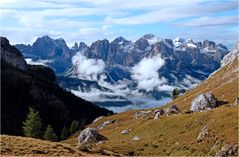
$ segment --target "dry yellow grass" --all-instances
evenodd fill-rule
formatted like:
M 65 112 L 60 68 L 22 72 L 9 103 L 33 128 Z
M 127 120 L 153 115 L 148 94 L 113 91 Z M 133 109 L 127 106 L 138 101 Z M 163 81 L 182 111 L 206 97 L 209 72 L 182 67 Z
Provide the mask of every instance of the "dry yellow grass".
M 63 143 L 46 141 L 43 140 L 30 138 L 17 136 L 1 135 L 0 134 L 1 140 L 1 155 L 23 156 L 57 156 L 61 155 L 66 156 L 80 156 L 84 154 L 85 153 L 80 152 L 76 147 L 72 147 L 71 145 Z
M 157 155 L 164 156 L 170 155 L 174 156 L 181 155 L 204 155 L 215 155 L 216 153 L 224 144 L 229 143 L 231 144 L 238 143 L 238 106 L 232 107 L 227 107 L 225 105 L 209 111 L 187 114 L 179 114 L 171 116 L 161 117 L 160 119 L 156 120 L 151 117 L 147 119 L 134 119 L 134 113 L 138 111 L 129 111 L 104 118 L 94 124 L 88 126 L 94 127 L 103 122 L 109 119 L 114 119 L 116 122 L 101 130 L 100 133 L 109 139 L 104 143 L 99 145 L 93 145 L 94 149 L 103 150 L 107 150 L 126 155 Z M 171 104 L 176 104 L 180 110 L 189 110 L 191 105 L 191 101 L 200 94 L 204 92 L 210 91 L 217 97 L 219 101 L 225 101 L 227 105 L 233 104 L 238 96 L 238 62 L 236 59 L 233 64 L 226 66 L 218 71 L 200 85 L 182 96 L 174 100 L 165 106 L 160 108 L 164 108 Z M 206 123 L 209 127 L 209 137 L 205 138 L 202 142 L 198 142 L 197 137 L 200 131 Z M 78 135 L 77 133 L 65 142 L 74 144 Z M 121 131 L 126 129 L 133 129 L 128 135 L 122 135 Z M 137 136 L 141 139 L 138 141 L 132 141 L 133 136 Z
M 72 145 L 60 142 L 52 142 L 38 139 L 23 137 L 18 136 L 0 135 L 0 156 L 102 156 L 104 155 L 93 153 L 95 152 L 85 152 L 79 151 L 79 147 L 78 144 Z

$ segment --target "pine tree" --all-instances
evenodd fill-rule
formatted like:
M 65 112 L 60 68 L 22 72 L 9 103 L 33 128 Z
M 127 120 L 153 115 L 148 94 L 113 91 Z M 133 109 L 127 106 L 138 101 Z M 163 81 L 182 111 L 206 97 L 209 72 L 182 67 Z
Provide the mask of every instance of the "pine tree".
M 42 134 L 42 130 L 41 132 L 42 126 L 41 119 L 39 115 L 38 111 L 36 111 L 32 108 L 29 108 L 29 115 L 28 113 L 27 118 L 25 122 L 23 122 L 23 132 L 26 137 L 40 138 Z
M 172 98 L 174 99 L 178 97 L 179 96 L 179 92 L 177 88 L 175 88 L 172 93 Z
M 75 132 L 79 129 L 79 125 L 78 121 L 74 120 L 73 120 L 71 124 L 70 131 L 71 134 Z
M 50 126 L 52 125 L 48 125 L 45 131 L 44 135 L 44 139 L 47 140 L 53 141 L 57 141 L 57 136 L 54 132 L 52 127 Z
M 61 139 L 63 140 L 65 139 L 69 136 L 70 132 L 69 134 L 69 129 L 67 129 L 64 125 L 64 127 L 61 132 Z

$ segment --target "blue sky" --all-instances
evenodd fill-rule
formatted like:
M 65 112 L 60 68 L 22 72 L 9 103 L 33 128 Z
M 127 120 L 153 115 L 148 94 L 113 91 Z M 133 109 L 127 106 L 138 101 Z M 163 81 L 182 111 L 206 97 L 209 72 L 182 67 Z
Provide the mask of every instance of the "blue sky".
M 205 39 L 216 41 L 218 43 L 223 43 L 231 49 L 238 39 L 238 0 L 23 0 L 0 0 L 0 19 L 1 17 L 0 30 L 1 36 L 7 36 L 12 44 L 21 43 L 32 44 L 37 38 L 44 35 L 48 35 L 53 38 L 64 38 L 68 44 L 68 46 L 72 46 L 76 42 L 84 41 L 88 44 L 96 40 L 107 38 L 111 41 L 118 36 L 122 36 L 133 41 L 137 39 L 145 34 L 152 33 L 159 37 L 166 38 L 171 38 L 182 37 L 187 39 L 191 38 L 195 41 L 201 41 Z

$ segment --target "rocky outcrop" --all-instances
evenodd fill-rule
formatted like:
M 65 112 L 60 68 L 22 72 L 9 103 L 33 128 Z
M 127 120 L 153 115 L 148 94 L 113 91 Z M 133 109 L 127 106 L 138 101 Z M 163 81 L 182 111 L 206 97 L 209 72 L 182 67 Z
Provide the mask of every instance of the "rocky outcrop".
M 159 119 L 161 115 L 162 117 L 164 114 L 164 110 L 162 109 L 158 110 L 156 110 L 154 111 L 155 115 L 154 119 Z
M 238 145 L 236 144 L 227 144 L 223 146 L 219 152 L 218 152 L 216 156 L 222 157 L 233 156 L 239 156 L 238 151 Z
M 1 61 L 11 65 L 21 70 L 26 71 L 28 70 L 28 67 L 25 60 L 24 59 L 21 53 L 14 47 L 9 44 L 9 40 L 8 39 L 4 37 L 0 37 L 1 45 Z
M 111 124 L 115 122 L 115 120 L 109 120 L 107 121 L 106 121 L 97 126 L 96 129 L 98 130 L 102 129 Z
M 134 117 L 137 119 L 146 118 L 150 116 L 151 114 L 152 116 L 152 111 L 150 110 L 146 111 L 139 111 L 135 113 Z
M 93 122 L 94 123 L 105 117 L 106 116 L 99 116 L 101 117 L 97 117 Z
M 85 144 L 94 143 L 105 140 L 106 138 L 99 134 L 97 130 L 93 128 L 87 128 L 83 130 L 78 137 L 78 140 L 79 144 Z
M 217 100 L 211 92 L 209 92 L 201 94 L 194 99 L 191 104 L 191 110 L 195 112 L 197 112 L 205 110 L 209 110 L 213 108 L 217 107 Z
M 165 110 L 165 115 L 168 115 L 177 114 L 181 112 L 177 107 L 176 105 L 172 105 Z
M 229 53 L 222 59 L 221 63 L 221 67 L 222 67 L 233 62 L 234 60 L 234 59 L 238 58 L 239 54 L 239 42 L 237 42 L 237 43 L 234 50 Z
M 204 139 L 209 136 L 209 129 L 208 125 L 205 125 L 200 132 L 197 138 L 198 142 L 200 142 Z

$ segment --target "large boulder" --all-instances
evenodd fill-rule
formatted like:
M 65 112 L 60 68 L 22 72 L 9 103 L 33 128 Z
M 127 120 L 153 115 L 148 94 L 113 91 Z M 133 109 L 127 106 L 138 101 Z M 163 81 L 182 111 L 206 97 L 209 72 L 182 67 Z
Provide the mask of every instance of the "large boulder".
M 191 110 L 195 112 L 198 112 L 203 110 L 207 110 L 217 107 L 217 101 L 213 94 L 210 92 L 205 93 L 201 94 L 194 99 L 191 104 Z
M 181 112 L 177 107 L 176 105 L 172 105 L 166 109 L 165 114 L 166 115 L 168 115 L 177 114 Z
M 79 144 L 85 144 L 94 143 L 105 140 L 106 138 L 98 133 L 97 129 L 93 128 L 87 128 L 83 130 L 78 137 L 78 140 Z

